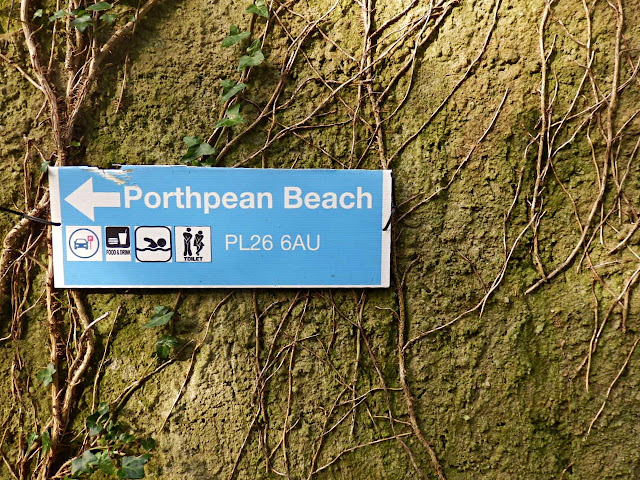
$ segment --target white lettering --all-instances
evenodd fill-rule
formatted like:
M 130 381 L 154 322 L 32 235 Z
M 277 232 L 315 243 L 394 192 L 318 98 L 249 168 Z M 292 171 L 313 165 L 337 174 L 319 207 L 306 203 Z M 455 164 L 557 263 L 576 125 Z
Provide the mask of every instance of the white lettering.
M 145 205 L 149 208 L 154 209 L 159 207 L 162 201 L 160 195 L 156 192 L 147 192 L 149 193 L 145 194 L 144 201 Z M 152 200 L 153 198 L 153 202 L 152 204 Z
M 365 199 L 367 200 L 367 209 L 371 209 L 372 207 L 372 197 L 370 193 L 368 192 L 363 192 L 362 187 L 358 187 L 357 190 L 357 208 L 360 209 L 362 208 L 362 200 Z
M 237 244 L 238 240 L 238 239 L 237 235 L 227 234 L 225 237 L 225 250 L 229 250 L 230 245 L 232 245 Z
M 163 192 L 163 201 L 164 199 L 163 206 L 166 209 L 170 208 L 169 207 L 169 199 L 172 197 L 176 197 L 178 193 L 174 192 Z
M 309 192 L 305 197 L 305 206 L 310 209 L 315 209 L 319 207 L 320 205 L 320 196 L 318 193 L 314 192 Z
M 182 209 L 184 208 L 184 206 L 182 202 L 184 194 L 179 186 L 176 189 L 176 204 L 177 208 Z
M 271 193 L 269 192 L 258 192 L 258 207 L 259 209 L 263 209 L 263 199 L 265 199 L 266 197 L 267 203 L 267 208 L 272 210 L 273 206 L 273 197 Z
M 238 199 L 235 193 L 231 192 L 227 192 L 225 193 L 224 193 L 222 198 L 222 202 L 225 208 L 232 209 L 236 207 L 237 205 Z
M 288 209 L 300 208 L 303 204 L 301 196 L 303 191 L 298 187 L 284 187 L 285 199 L 285 204 L 283 208 Z M 295 201 L 295 203 L 292 202 Z
M 322 206 L 323 209 L 337 209 L 338 207 L 338 201 L 337 194 L 334 192 L 327 192 L 323 194 L 322 199 L 323 199 Z
M 339 202 L 341 207 L 345 209 L 349 209 L 353 208 L 355 204 L 354 199 L 355 199 L 355 195 L 354 194 L 349 192 L 346 192 L 341 195 L 340 194 Z M 351 198 L 352 200 L 349 204 L 346 201 L 347 198 Z
M 254 209 L 255 207 L 255 197 L 253 193 L 249 192 L 244 192 L 240 194 L 240 202 L 239 204 L 240 208 L 245 209 Z
M 136 186 L 125 186 L 124 188 L 125 204 L 125 208 L 131 208 L 131 200 L 138 200 L 142 198 L 142 191 L 140 187 Z
M 219 207 L 220 203 L 220 196 L 215 192 L 209 192 L 205 193 L 205 202 L 204 213 L 207 214 L 209 213 L 210 209 L 215 209 Z M 211 203 L 211 198 L 215 199 L 214 203 Z
M 185 194 L 187 199 L 186 206 L 186 208 L 190 209 L 191 208 L 191 204 L 192 198 L 195 198 L 196 202 L 196 206 L 198 209 L 202 208 L 201 196 L 200 193 L 196 192 L 191 193 L 191 189 L 188 185 L 185 190 Z

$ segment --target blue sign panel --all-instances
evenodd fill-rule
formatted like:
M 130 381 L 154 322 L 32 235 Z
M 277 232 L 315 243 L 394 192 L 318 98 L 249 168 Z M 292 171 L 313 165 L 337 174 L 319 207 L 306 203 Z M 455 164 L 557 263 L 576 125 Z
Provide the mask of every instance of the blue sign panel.
M 116 170 L 103 170 L 91 167 L 53 167 L 49 169 L 52 220 L 62 225 L 53 227 L 54 283 L 57 288 L 185 287 L 389 287 L 391 230 L 386 228 L 391 212 L 391 172 L 359 170 L 240 169 L 175 166 L 124 166 Z

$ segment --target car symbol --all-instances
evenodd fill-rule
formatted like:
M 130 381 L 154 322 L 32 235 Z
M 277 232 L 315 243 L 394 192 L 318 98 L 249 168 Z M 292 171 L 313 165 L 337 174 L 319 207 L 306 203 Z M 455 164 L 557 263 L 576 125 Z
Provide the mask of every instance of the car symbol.
M 74 242 L 74 249 L 78 249 L 83 248 L 89 250 L 89 242 L 85 239 L 75 239 Z

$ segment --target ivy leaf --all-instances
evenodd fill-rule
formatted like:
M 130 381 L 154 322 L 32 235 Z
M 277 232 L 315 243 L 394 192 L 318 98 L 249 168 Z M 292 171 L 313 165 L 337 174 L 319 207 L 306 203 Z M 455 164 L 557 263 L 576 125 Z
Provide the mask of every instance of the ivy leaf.
M 86 425 L 89 430 L 89 435 L 93 436 L 97 435 L 103 431 L 104 425 L 108 418 L 109 407 L 106 402 L 102 402 L 99 406 L 97 411 L 87 417 L 86 421 Z
M 183 141 L 187 146 L 188 147 L 193 147 L 198 145 L 202 143 L 202 139 L 200 137 L 190 136 L 185 136 L 184 138 L 183 136 Z
M 31 447 L 38 438 L 39 437 L 38 433 L 34 432 L 31 432 L 27 438 L 27 444 L 26 449 L 27 453 L 29 451 Z
M 236 44 L 249 37 L 251 32 L 241 32 L 237 25 L 231 25 L 229 35 L 224 39 L 222 43 L 222 47 L 228 47 Z
M 34 20 L 38 18 L 42 18 L 43 14 L 44 14 L 44 10 L 42 9 L 37 9 L 34 13 L 33 18 Z
M 116 441 L 119 435 L 123 428 L 121 424 L 119 423 L 114 424 L 112 421 L 108 421 L 105 427 L 106 431 L 105 439 L 109 441 Z
M 102 11 L 111 9 L 114 6 L 107 2 L 102 1 L 97 3 L 96 3 L 86 8 L 86 10 L 91 11 Z
M 166 325 L 171 319 L 175 312 L 170 311 L 167 307 L 159 305 L 154 306 L 154 313 L 151 319 L 148 323 L 144 325 L 144 328 L 148 328 Z
M 244 120 L 240 113 L 240 103 L 235 104 L 227 109 L 225 116 L 226 117 L 219 121 L 213 126 L 218 127 L 231 127 L 238 124 L 243 122 Z
M 106 415 L 109 411 L 109 405 L 105 402 L 101 402 L 98 407 L 97 413 L 98 413 L 102 416 Z
M 92 20 L 91 15 L 87 14 L 78 17 L 73 20 L 70 24 L 71 26 L 75 27 L 78 31 L 83 32 L 92 24 Z
M 247 8 L 245 12 L 255 14 L 263 17 L 268 18 L 269 15 L 265 0 L 255 0 L 255 3 Z
M 99 423 L 97 414 L 95 413 L 87 417 L 86 424 L 89 431 L 89 436 L 93 436 L 97 435 L 102 432 L 103 426 Z
M 53 15 L 49 17 L 49 21 L 51 22 L 55 22 L 54 21 L 70 15 L 69 13 L 64 10 L 59 10 Z
M 82 456 L 74 458 L 71 463 L 71 474 L 74 475 L 79 474 L 90 473 L 97 460 L 97 457 L 90 450 L 86 450 L 82 455 Z
M 43 453 L 45 453 L 52 448 L 52 443 L 49 431 L 45 430 L 42 434 L 41 437 Z
M 156 343 L 156 354 L 159 358 L 164 359 L 168 358 L 170 353 L 171 349 L 178 345 L 178 339 L 174 336 L 164 335 L 159 337 Z
M 137 457 L 130 456 L 126 456 L 122 458 L 121 468 L 118 471 L 118 475 L 120 479 L 141 479 L 145 477 L 144 466 L 148 461 L 150 457 L 147 453 Z
M 117 17 L 117 15 L 113 14 L 104 14 L 100 16 L 100 20 L 104 21 L 105 22 L 110 25 L 114 23 L 116 21 Z
M 246 51 L 253 50 L 253 52 L 243 56 L 239 60 L 238 71 L 242 71 L 247 68 L 259 65 L 264 61 L 265 57 L 259 46 L 257 50 L 252 49 L 253 45 Z
M 109 455 L 109 453 L 105 451 L 106 452 L 99 452 L 95 454 L 96 459 L 95 462 L 95 466 L 103 472 L 108 475 L 116 475 L 116 469 L 113 461 Z
M 257 52 L 260 51 L 261 45 L 261 40 L 259 39 L 255 39 L 250 45 L 247 49 L 246 51 L 249 55 L 253 55 Z
M 181 157 L 181 161 L 185 163 L 195 162 L 199 158 L 205 155 L 212 155 L 216 153 L 214 148 L 206 142 L 203 142 L 201 138 L 192 136 L 187 136 L 182 139 L 188 148 L 187 153 Z M 149 324 L 144 326 L 150 326 Z
M 221 80 L 221 84 L 223 89 L 222 95 L 221 102 L 224 103 L 232 98 L 247 87 L 247 84 L 241 83 L 237 83 L 231 80 Z
M 156 449 L 157 445 L 156 441 L 153 438 L 149 437 L 143 440 L 142 439 L 141 445 L 144 449 L 148 451 Z
M 51 384 L 53 380 L 53 375 L 57 372 L 53 364 L 49 363 L 46 367 L 41 370 L 36 374 L 36 378 L 42 383 L 44 387 L 46 387 Z
M 122 442 L 123 444 L 127 444 L 132 442 L 136 440 L 136 438 L 134 435 L 127 433 L 123 433 L 119 435 L 118 440 Z
M 205 155 L 212 155 L 216 153 L 215 149 L 209 144 L 205 142 L 204 142 L 197 146 L 195 153 L 196 157 L 201 157 Z

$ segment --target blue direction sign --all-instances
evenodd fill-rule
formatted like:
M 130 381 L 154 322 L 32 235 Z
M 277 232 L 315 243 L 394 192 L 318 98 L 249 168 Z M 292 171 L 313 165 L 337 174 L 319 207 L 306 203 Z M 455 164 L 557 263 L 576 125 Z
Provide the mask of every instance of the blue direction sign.
M 248 169 L 211 168 L 177 166 L 124 166 L 114 170 L 103 170 L 91 167 L 53 167 L 49 169 L 52 220 L 61 224 L 53 227 L 54 283 L 58 288 L 179 287 L 388 287 L 390 279 L 390 228 L 385 229 L 391 214 L 391 171 Z

